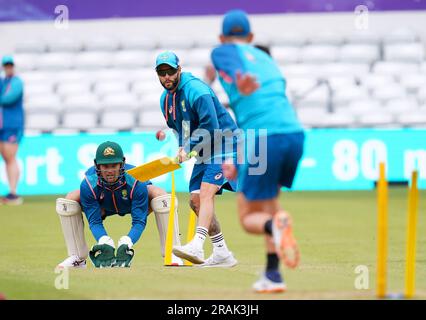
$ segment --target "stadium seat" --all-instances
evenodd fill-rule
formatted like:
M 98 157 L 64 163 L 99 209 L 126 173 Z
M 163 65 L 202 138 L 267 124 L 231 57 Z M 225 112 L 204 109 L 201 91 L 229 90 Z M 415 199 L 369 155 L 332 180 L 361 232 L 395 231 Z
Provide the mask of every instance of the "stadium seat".
M 347 36 L 346 35 L 346 40 L 349 44 L 374 45 L 379 45 L 381 40 L 379 35 L 370 31 L 364 30 L 360 30 L 360 31 Z
M 106 94 L 103 98 L 101 102 L 104 108 L 110 109 L 113 110 L 134 110 L 138 108 L 139 107 L 139 103 L 135 95 L 134 95 L 130 93 L 114 93 L 110 94 Z
M 139 103 L 140 109 L 149 110 L 160 110 L 160 98 L 161 94 L 150 93 L 146 93 L 139 96 Z
M 38 85 L 42 83 L 46 83 L 47 84 L 52 85 L 56 84 L 57 80 L 56 77 L 52 76 L 52 73 L 48 72 L 34 71 L 30 71 L 32 72 L 18 73 L 18 76 L 20 76 L 24 83 L 24 87 L 34 85 L 32 84 Z
M 356 118 L 351 114 L 350 114 L 343 112 L 335 112 L 333 113 L 329 113 L 324 116 L 319 118 L 316 125 L 317 127 L 328 128 L 344 128 L 351 127 L 355 126 L 356 122 Z
M 190 50 L 185 58 L 186 64 L 188 66 L 205 66 L 209 64 L 211 64 L 211 60 L 210 56 L 211 52 L 211 49 L 207 48 L 195 48 L 191 50 Z
M 205 48 L 210 50 L 214 48 L 213 47 L 219 44 L 219 40 L 217 35 L 210 35 L 204 34 L 201 36 L 196 37 L 195 41 L 194 42 L 195 47 L 201 48 Z
M 119 130 L 131 130 L 135 125 L 136 121 L 136 113 L 130 110 L 105 110 L 100 116 L 100 123 L 101 127 Z
M 371 63 L 375 61 L 380 59 L 380 54 L 378 45 L 360 44 L 347 44 L 340 48 L 338 56 L 338 60 L 343 62 L 366 63 Z
M 96 111 L 90 110 L 68 110 L 63 114 L 62 123 L 62 127 L 68 129 L 87 130 L 92 129 L 98 127 L 98 116 Z
M 142 127 L 151 128 L 162 128 L 166 126 L 164 117 L 160 109 L 157 110 L 146 110 L 139 114 L 138 122 L 138 126 Z
M 152 50 L 157 48 L 158 46 L 158 39 L 140 36 L 135 37 L 135 36 L 126 37 L 128 36 L 124 37 L 120 40 L 121 42 L 120 47 L 121 45 L 122 50 Z
M 298 96 L 303 94 L 317 85 L 318 81 L 313 77 L 294 77 L 290 79 L 287 79 L 287 90 L 289 90 L 290 91 L 292 95 Z
M 400 124 L 404 126 L 411 127 L 420 127 L 425 128 L 426 126 L 426 110 L 422 110 L 422 111 L 403 113 L 399 115 L 398 115 L 397 119 Z
M 329 45 L 309 45 L 311 46 L 306 46 L 301 49 L 301 59 L 303 62 L 312 63 L 333 62 L 337 60 L 338 54 L 338 47 Z
M 57 80 L 58 84 L 73 83 L 78 82 L 84 82 L 89 84 L 93 82 L 93 72 L 89 71 L 77 70 L 63 70 L 57 72 L 55 78 Z
M 353 115 L 357 117 L 362 115 L 365 114 L 370 113 L 377 114 L 381 112 L 385 112 L 385 111 L 381 103 L 378 101 L 366 98 L 362 99 L 359 99 L 354 101 L 350 101 L 348 104 L 344 105 L 341 106 L 341 110 L 342 112 L 346 112 Z
M 344 42 L 344 38 L 342 34 L 341 33 L 328 31 L 329 32 L 320 32 L 316 34 L 313 36 L 309 37 L 309 43 L 315 45 L 331 45 L 335 46 L 340 45 Z
M 66 38 L 61 38 L 59 39 L 50 40 L 47 44 L 48 50 L 50 52 L 76 53 L 80 51 L 81 51 L 83 47 L 82 42 L 76 39 Z
M 179 36 L 174 35 L 174 36 L 168 35 L 170 36 L 164 37 L 160 37 L 159 40 L 159 48 L 164 48 L 160 51 L 169 50 L 170 50 L 174 51 L 180 49 L 190 49 L 194 47 L 195 45 L 195 37 Z
M 39 55 L 37 54 L 23 53 L 19 53 L 14 55 L 14 59 L 16 67 L 18 73 L 25 72 L 33 70 L 37 67 L 37 63 Z
M 418 63 L 422 62 L 425 57 L 425 52 L 423 43 L 404 43 L 402 44 L 396 44 L 386 45 L 384 48 L 384 56 L 385 60 L 390 61 L 411 62 Z
M 32 130 L 49 131 L 57 128 L 59 124 L 59 118 L 58 114 L 50 111 L 44 111 L 38 110 L 40 111 L 27 111 L 26 116 L 26 121 L 25 125 L 26 129 Z
M 40 56 L 37 60 L 37 67 L 41 70 L 52 70 L 54 71 L 66 69 L 71 69 L 75 65 L 74 60 L 74 55 L 69 53 L 47 53 Z
M 104 51 L 115 51 L 119 49 L 120 44 L 117 39 L 112 38 L 108 38 L 102 37 L 100 38 L 94 38 L 84 42 L 84 49 L 87 51 L 101 52 Z
M 133 82 L 131 86 L 131 92 L 137 95 L 142 96 L 148 94 L 152 94 L 158 97 L 158 102 L 160 99 L 160 97 L 164 90 L 160 83 L 158 79 L 154 80 L 156 81 L 141 81 Z
M 426 87 L 426 74 L 416 73 L 408 73 L 399 75 L 400 82 L 403 87 L 410 93 L 416 93 L 418 92 L 420 88 Z
M 374 64 L 373 68 L 373 72 L 377 74 L 398 75 L 410 72 L 411 73 L 418 72 L 420 69 L 420 65 L 415 63 L 392 62 L 383 61 L 379 61 Z
M 356 85 L 356 78 L 353 76 L 349 75 L 349 76 L 342 75 L 339 75 L 335 76 L 330 76 L 326 79 L 331 87 L 333 91 L 336 91 L 343 87 L 353 86 Z
M 407 98 L 403 99 L 392 99 L 386 102 L 384 106 L 384 110 L 388 113 L 395 115 L 420 111 L 418 103 L 416 99 L 414 98 Z
M 116 93 L 124 93 L 129 91 L 130 86 L 129 82 L 125 81 L 125 79 L 118 79 L 114 81 L 113 80 L 107 81 L 102 81 L 95 83 L 94 88 L 94 92 L 100 96 L 103 96 L 107 94 Z
M 330 100 L 329 92 L 328 88 L 322 85 L 316 88 L 302 96 L 294 96 L 292 100 L 293 105 L 294 105 L 298 108 L 303 109 L 316 108 L 321 109 L 325 111 L 330 108 L 329 104 Z
M 47 51 L 47 47 L 44 41 L 43 41 L 39 39 L 35 40 L 36 39 L 32 40 L 28 40 L 16 43 L 15 48 L 15 52 L 18 53 L 44 53 Z
M 321 71 L 321 76 L 327 76 L 325 77 L 336 76 L 362 76 L 367 74 L 370 72 L 370 68 L 369 64 L 365 63 L 351 63 L 337 62 L 335 63 L 326 63 L 319 67 L 318 66 L 314 67 L 320 71 Z
M 423 88 L 420 88 L 417 94 L 417 97 L 419 101 L 421 104 L 425 104 L 426 102 L 426 87 L 421 87 Z
M 31 111 L 42 110 L 54 112 L 58 112 L 62 110 L 63 106 L 61 101 L 59 97 L 53 94 L 49 95 L 42 94 L 40 95 L 35 95 L 31 97 L 29 97 L 24 106 L 26 110 Z
M 368 113 L 361 115 L 358 120 L 360 125 L 366 127 L 389 127 L 394 126 L 394 116 L 388 113 L 378 112 L 368 112 Z
M 383 41 L 385 44 L 398 43 L 406 43 L 415 42 L 419 39 L 417 35 L 414 31 L 410 29 L 405 27 L 401 27 L 401 28 L 396 29 L 389 32 L 384 36 Z
M 382 102 L 386 102 L 393 99 L 403 99 L 407 97 L 407 94 L 404 88 L 397 84 L 393 84 L 395 85 L 385 85 L 381 87 L 377 87 L 372 90 L 372 96 Z
M 262 38 L 262 34 L 256 35 L 256 39 L 261 39 L 265 39 L 266 44 L 270 43 L 273 46 L 277 45 L 284 46 L 301 46 L 306 44 L 308 40 L 304 37 L 303 37 L 298 34 L 294 33 L 293 33 L 272 32 L 265 35 Z
M 91 90 L 91 84 L 87 82 L 83 81 L 79 81 L 81 82 L 70 82 L 60 83 L 57 87 L 56 93 L 64 97 L 71 95 L 73 95 L 90 94 Z
M 92 51 L 90 52 L 82 52 L 75 55 L 74 67 L 77 69 L 85 69 L 83 70 L 92 69 L 99 69 L 109 67 L 112 65 L 112 57 L 113 57 L 112 53 L 101 51 L 96 52 Z
M 300 47 L 292 46 L 273 46 L 271 49 L 271 54 L 274 59 L 280 64 L 296 63 L 300 61 L 301 48 Z
M 281 73 L 288 79 L 290 79 L 294 77 L 311 77 L 322 76 L 322 66 L 317 64 L 299 63 L 295 63 L 297 64 L 291 64 L 283 66 L 280 66 Z
M 381 74 L 368 74 L 364 76 L 359 78 L 360 83 L 365 87 L 373 90 L 378 87 L 382 87 L 388 85 L 394 85 L 395 83 L 395 78 L 393 75 Z
M 118 51 L 113 57 L 113 63 L 112 63 L 115 68 L 128 68 L 130 69 L 146 67 L 150 67 L 153 62 L 149 60 L 151 55 L 146 52 L 141 50 L 137 51 L 136 50 L 128 51 Z
M 319 127 L 323 124 L 322 119 L 328 117 L 329 113 L 323 108 L 312 107 L 304 108 L 299 108 L 299 106 L 296 110 L 298 118 L 302 124 L 303 126 L 311 128 L 314 127 Z
M 335 92 L 333 97 L 333 101 L 336 107 L 339 108 L 343 107 L 349 104 L 350 102 L 358 100 L 364 100 L 369 97 L 368 90 L 364 87 L 352 85 L 350 86 L 345 86 L 340 88 Z
M 85 94 L 71 94 L 70 96 L 64 97 L 63 105 L 63 109 L 67 111 L 82 110 L 97 110 L 101 109 L 102 106 L 97 96 L 93 94 L 89 93 Z
M 50 82 L 45 83 L 41 82 L 42 83 L 32 83 L 28 85 L 25 85 L 24 92 L 25 97 L 27 98 L 31 96 L 38 95 L 48 95 L 53 94 L 54 88 L 54 87 L 53 83 L 48 83 Z

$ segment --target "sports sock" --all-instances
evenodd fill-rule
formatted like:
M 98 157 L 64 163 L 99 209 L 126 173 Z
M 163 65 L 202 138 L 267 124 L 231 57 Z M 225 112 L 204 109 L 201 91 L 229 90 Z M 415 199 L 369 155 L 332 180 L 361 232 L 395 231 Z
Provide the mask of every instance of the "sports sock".
M 205 228 L 200 226 L 197 226 L 195 235 L 192 242 L 196 247 L 198 249 L 202 249 L 206 238 L 208 235 L 208 229 Z
M 229 251 L 226 244 L 222 233 L 219 233 L 215 235 L 210 237 L 211 240 L 213 245 L 213 250 L 221 253 L 225 253 Z
M 269 220 L 265 223 L 264 228 L 265 233 L 272 236 L 272 228 L 273 220 L 271 219 Z

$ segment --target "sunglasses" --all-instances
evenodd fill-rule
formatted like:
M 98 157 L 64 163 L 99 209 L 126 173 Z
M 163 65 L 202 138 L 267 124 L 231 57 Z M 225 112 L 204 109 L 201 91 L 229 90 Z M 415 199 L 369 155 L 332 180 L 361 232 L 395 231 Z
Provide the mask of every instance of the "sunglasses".
M 157 70 L 157 73 L 158 75 L 163 77 L 167 75 L 166 74 L 170 76 L 175 75 L 177 73 L 178 69 L 170 68 L 169 69 L 161 70 Z

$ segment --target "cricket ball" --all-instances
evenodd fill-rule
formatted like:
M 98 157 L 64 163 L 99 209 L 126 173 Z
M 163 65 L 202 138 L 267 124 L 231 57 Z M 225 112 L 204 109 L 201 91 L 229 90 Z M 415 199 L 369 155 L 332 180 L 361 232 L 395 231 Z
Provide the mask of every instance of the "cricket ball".
M 156 135 L 156 139 L 160 141 L 163 141 L 166 137 L 166 133 L 165 135 L 164 131 L 160 130 L 158 131 L 157 131 Z

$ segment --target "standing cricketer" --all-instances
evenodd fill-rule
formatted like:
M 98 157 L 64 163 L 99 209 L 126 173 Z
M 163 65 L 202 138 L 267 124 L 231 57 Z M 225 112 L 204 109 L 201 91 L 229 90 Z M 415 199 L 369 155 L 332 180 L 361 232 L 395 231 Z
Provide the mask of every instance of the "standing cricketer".
M 17 205 L 22 204 L 23 200 L 17 193 L 17 188 L 20 172 L 16 157 L 18 147 L 23 135 L 24 127 L 23 92 L 23 82 L 15 73 L 15 66 L 13 56 L 4 56 L 2 59 L 2 64 L 5 74 L 5 78 L 0 80 L 0 153 L 5 162 L 9 186 L 9 193 L 0 200 L 6 204 Z
M 88 254 L 96 267 L 130 267 L 134 252 L 133 246 L 139 239 L 145 229 L 148 212 L 154 211 L 160 237 L 161 253 L 164 257 L 171 196 L 161 189 L 155 186 L 150 182 L 139 182 L 124 171 L 135 167 L 126 163 L 121 146 L 114 142 L 108 141 L 99 145 L 96 152 L 95 165 L 87 170 L 85 177 L 81 184 L 80 190 L 72 191 L 64 198 L 57 198 L 56 209 L 60 219 L 69 256 L 57 266 L 62 267 L 86 267 L 86 259 Z M 114 242 L 108 235 L 103 223 L 106 218 L 116 214 L 123 216 L 130 213 L 132 217 L 132 226 L 128 234 L 121 237 L 118 242 L 116 256 Z M 82 211 L 84 211 L 93 235 L 98 242 L 89 253 L 85 239 Z M 173 239 L 174 244 L 180 245 L 178 220 L 176 214 Z M 183 265 L 179 258 L 172 256 L 172 265 Z
M 292 232 L 292 221 L 290 215 L 280 207 L 279 194 L 282 186 L 291 188 L 296 171 L 303 152 L 304 134 L 302 127 L 297 118 L 294 110 L 285 93 L 285 80 L 271 56 L 262 50 L 250 44 L 253 38 L 247 14 L 240 10 L 232 10 L 224 15 L 220 38 L 221 44 L 212 51 L 211 58 L 219 77 L 220 82 L 229 97 L 231 107 L 235 114 L 238 126 L 245 132 L 255 129 L 255 139 L 246 141 L 247 148 L 246 161 L 236 164 L 227 164 L 223 166 L 225 176 L 230 179 L 237 178 L 238 184 L 238 208 L 241 225 L 249 233 L 266 235 L 267 266 L 265 271 L 253 287 L 256 292 L 281 292 L 286 290 L 286 286 L 279 270 L 279 259 L 291 268 L 298 264 L 299 254 L 296 242 Z M 257 149 L 266 164 L 265 171 L 258 174 L 251 164 L 256 154 Z
M 178 57 L 173 52 L 167 51 L 157 55 L 155 68 L 160 82 L 165 89 L 160 100 L 160 106 L 168 127 L 178 132 L 179 148 L 177 156 L 180 162 L 185 161 L 189 152 L 194 150 L 198 152 L 197 162 L 194 166 L 189 186 L 190 196 L 190 206 L 198 216 L 198 223 L 195 236 L 189 243 L 183 246 L 174 246 L 173 254 L 204 267 L 231 267 L 237 264 L 237 261 L 228 249 L 214 210 L 215 195 L 221 192 L 225 182 L 221 166 L 225 156 L 235 156 L 236 139 L 232 134 L 237 128 L 231 116 L 221 104 L 211 88 L 201 80 L 186 72 L 182 72 Z M 205 260 L 203 248 L 205 240 L 209 234 L 213 245 L 213 254 Z M 230 133 L 230 138 L 222 139 Z

